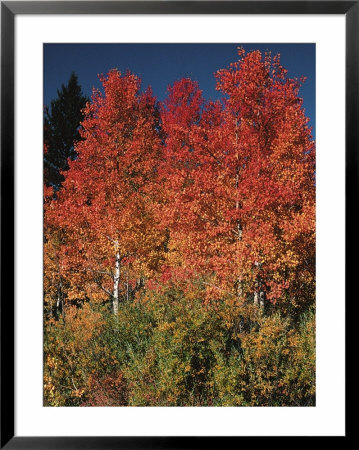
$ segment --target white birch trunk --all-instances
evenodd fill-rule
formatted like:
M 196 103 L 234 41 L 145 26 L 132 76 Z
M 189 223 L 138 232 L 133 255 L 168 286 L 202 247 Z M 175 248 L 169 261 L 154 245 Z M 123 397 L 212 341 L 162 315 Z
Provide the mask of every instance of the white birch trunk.
M 61 307 L 61 299 L 59 291 L 58 293 L 56 303 L 56 310 L 55 315 L 56 313 L 56 317 L 57 319 L 60 315 Z
M 259 302 L 259 298 L 258 291 L 255 291 L 254 294 L 254 305 L 257 306 L 258 306 Z
M 259 305 L 262 310 L 264 309 L 264 300 L 265 296 L 264 291 L 260 291 L 259 296 Z
M 265 294 L 263 290 L 261 290 L 261 279 L 257 280 L 255 284 L 254 301 L 254 305 L 260 308 L 260 309 L 262 313 L 264 309 L 265 295 Z M 259 264 L 256 260 L 255 265 L 258 267 L 260 267 L 260 262 Z
M 236 209 L 238 213 L 239 207 L 238 191 L 239 183 L 239 164 L 238 143 L 238 122 L 236 119 L 236 130 L 235 134 L 237 158 L 236 179 L 235 185 L 237 198 L 236 199 Z M 242 295 L 242 281 L 240 275 L 237 280 L 237 296 L 239 300 L 241 299 Z M 238 218 L 237 219 L 237 230 L 238 241 L 242 241 L 242 229 L 241 224 Z
M 120 253 L 117 249 L 116 256 L 115 269 L 114 276 L 113 281 L 114 279 L 113 294 L 113 312 L 116 317 L 118 316 L 119 302 L 119 294 L 120 274 Z
M 255 291 L 254 294 L 254 305 L 260 308 L 261 311 L 265 310 L 264 309 L 264 291 Z
M 62 290 L 62 285 L 61 276 L 60 278 L 59 285 L 57 290 L 56 309 L 56 313 L 55 311 L 56 317 L 57 320 L 60 316 L 61 313 L 64 317 L 63 297 L 62 293 L 63 289 Z

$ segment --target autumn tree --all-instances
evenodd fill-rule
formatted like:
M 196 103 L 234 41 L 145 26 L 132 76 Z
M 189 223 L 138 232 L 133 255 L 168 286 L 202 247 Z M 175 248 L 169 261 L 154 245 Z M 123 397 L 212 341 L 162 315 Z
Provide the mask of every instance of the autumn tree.
M 64 174 L 65 180 L 56 200 L 52 202 L 47 212 L 47 220 L 59 227 L 65 235 L 66 243 L 61 248 L 61 261 L 71 287 L 67 293 L 68 300 L 90 299 L 100 301 L 112 300 L 113 313 L 117 315 L 122 290 L 132 289 L 154 270 L 160 259 L 162 235 L 154 220 L 153 207 L 156 184 L 156 167 L 160 159 L 161 143 L 158 131 L 158 117 L 155 100 L 150 90 L 140 93 L 140 80 L 129 72 L 123 75 L 115 69 L 106 76 L 101 77 L 104 93 L 95 90 L 91 103 L 86 106 L 81 133 L 82 140 L 76 144 L 77 159 L 69 162 L 69 170 Z
M 47 151 L 44 155 L 44 181 L 47 186 L 52 186 L 58 189 L 65 178 L 61 172 L 68 170 L 68 159 L 74 159 L 76 155 L 73 143 L 80 140 L 79 125 L 83 118 L 82 110 L 85 106 L 88 99 L 83 93 L 76 74 L 72 73 L 68 82 L 66 85 L 62 85 L 60 90 L 57 90 L 57 98 L 51 101 L 50 108 L 44 108 L 44 142 L 47 147 Z
M 175 84 L 170 90 L 163 114 L 163 122 L 167 137 L 167 183 L 173 219 L 171 236 L 174 252 L 181 255 L 171 272 L 187 266 L 192 272 L 212 278 L 207 280 L 209 297 L 217 297 L 230 290 L 242 300 L 251 295 L 254 302 L 263 304 L 265 297 L 274 303 L 286 297 L 293 306 L 313 300 L 314 272 L 315 212 L 314 145 L 301 100 L 298 96 L 300 81 L 289 79 L 280 64 L 278 56 L 262 55 L 258 50 L 247 55 L 239 49 L 240 60 L 228 68 L 217 72 L 217 89 L 223 93 L 222 102 L 202 104 L 197 86 L 185 80 Z

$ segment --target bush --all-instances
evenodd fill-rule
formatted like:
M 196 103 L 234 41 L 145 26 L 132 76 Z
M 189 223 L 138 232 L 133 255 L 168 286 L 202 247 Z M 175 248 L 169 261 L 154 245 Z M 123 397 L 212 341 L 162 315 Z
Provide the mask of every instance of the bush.
M 158 292 L 148 291 L 134 302 L 122 303 L 117 319 L 105 309 L 94 309 L 87 303 L 81 309 L 72 308 L 66 312 L 65 321 L 50 321 L 45 330 L 45 404 L 55 406 L 78 405 L 99 406 L 306 406 L 315 404 L 315 320 L 313 312 L 302 316 L 299 323 L 294 323 L 276 313 L 265 314 L 252 305 L 240 304 L 233 298 L 224 298 L 213 304 L 204 303 L 200 292 L 189 292 L 168 288 Z
M 298 329 L 293 329 L 288 319 L 281 318 L 279 314 L 269 317 L 261 317 L 258 321 L 258 329 L 253 328 L 249 333 L 242 333 L 239 349 L 233 348 L 228 358 L 221 358 L 214 374 L 218 395 L 218 405 L 225 406 L 235 405 L 250 406 L 307 406 L 315 404 L 315 346 L 314 339 L 315 333 L 314 318 L 311 314 L 303 318 Z

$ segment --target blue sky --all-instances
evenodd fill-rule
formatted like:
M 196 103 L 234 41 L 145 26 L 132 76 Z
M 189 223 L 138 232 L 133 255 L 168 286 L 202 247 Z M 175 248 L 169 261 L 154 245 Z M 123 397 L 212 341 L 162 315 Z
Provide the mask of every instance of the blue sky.
M 111 68 L 116 68 L 123 72 L 127 69 L 139 76 L 142 80 L 142 87 L 152 86 L 154 95 L 161 101 L 165 98 L 168 85 L 183 77 L 188 77 L 198 81 L 205 98 L 214 100 L 220 97 L 220 93 L 215 90 L 215 79 L 213 75 L 217 70 L 227 67 L 230 63 L 237 60 L 237 46 L 243 46 L 246 51 L 258 49 L 263 52 L 267 50 L 281 55 L 281 63 L 288 71 L 288 77 L 295 77 L 306 76 L 307 80 L 301 89 L 300 94 L 304 101 L 304 107 L 315 137 L 315 44 L 246 44 L 237 43 L 233 44 L 44 44 L 44 105 L 49 105 L 52 99 L 57 98 L 57 91 L 63 83 L 67 83 L 72 71 L 76 73 L 83 91 L 87 96 L 91 96 L 93 87 L 101 88 L 101 84 L 98 79 L 98 74 L 107 73 Z

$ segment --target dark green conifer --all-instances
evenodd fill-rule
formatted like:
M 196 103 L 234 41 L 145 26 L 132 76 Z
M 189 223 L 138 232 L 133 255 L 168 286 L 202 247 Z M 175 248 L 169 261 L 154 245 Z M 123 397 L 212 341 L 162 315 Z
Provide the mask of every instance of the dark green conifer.
M 44 181 L 47 186 L 53 186 L 56 191 L 60 188 L 64 178 L 61 172 L 68 170 L 68 158 L 75 159 L 76 155 L 74 148 L 74 142 L 80 140 L 79 127 L 83 117 L 82 109 L 85 107 L 88 98 L 84 96 L 76 74 L 72 73 L 67 85 L 62 85 L 60 90 L 57 90 L 58 97 L 51 101 L 51 105 L 49 109 L 45 107 L 44 116 L 44 142 L 46 150 L 44 154 Z

